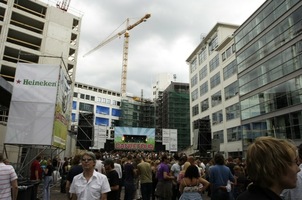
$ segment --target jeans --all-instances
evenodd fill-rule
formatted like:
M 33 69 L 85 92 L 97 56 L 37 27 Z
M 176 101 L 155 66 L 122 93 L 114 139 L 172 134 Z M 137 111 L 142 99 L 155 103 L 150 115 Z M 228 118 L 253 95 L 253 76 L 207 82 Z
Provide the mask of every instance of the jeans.
M 230 193 L 219 189 L 215 190 L 214 192 L 212 192 L 211 196 L 211 200 L 230 200 Z
M 124 186 L 125 189 L 124 200 L 133 200 L 135 194 L 136 188 L 134 182 L 129 182 L 125 181 Z
M 53 181 L 53 177 L 51 176 L 44 176 L 43 191 L 43 200 L 50 200 L 50 185 Z
M 145 200 L 150 200 L 151 194 L 152 194 L 152 190 L 153 186 L 152 183 L 141 183 L 141 191 L 142 199 Z

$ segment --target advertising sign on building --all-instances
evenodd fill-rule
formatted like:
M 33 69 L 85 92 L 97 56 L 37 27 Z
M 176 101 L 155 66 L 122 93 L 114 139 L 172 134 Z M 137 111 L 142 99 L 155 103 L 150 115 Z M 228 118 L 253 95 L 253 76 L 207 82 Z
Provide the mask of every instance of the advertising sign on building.
M 54 121 L 53 138 L 53 144 L 51 145 L 61 148 L 65 149 L 66 142 L 68 131 L 69 124 L 71 119 L 71 89 L 68 80 L 68 74 L 67 76 L 66 70 L 61 68 L 60 71 L 59 78 L 59 82 L 57 95 L 56 102 L 55 117 Z
M 4 143 L 11 144 L 51 145 L 54 145 L 61 148 L 65 148 L 66 143 L 67 131 L 70 119 L 69 113 L 70 109 L 70 88 L 66 84 L 65 76 L 62 69 L 59 65 L 33 64 L 18 63 L 15 75 L 15 79 L 9 114 L 7 127 L 7 131 Z

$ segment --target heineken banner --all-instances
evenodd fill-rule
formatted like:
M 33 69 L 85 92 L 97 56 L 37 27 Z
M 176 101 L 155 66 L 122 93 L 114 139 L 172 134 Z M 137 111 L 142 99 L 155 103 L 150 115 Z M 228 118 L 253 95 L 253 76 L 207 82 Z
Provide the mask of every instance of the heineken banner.
M 65 101 L 69 101 L 71 97 L 66 97 L 70 92 L 70 88 L 66 86 L 62 86 L 66 82 L 64 76 L 66 73 L 57 65 L 33 64 L 18 63 L 16 70 L 14 86 L 9 113 L 5 143 L 12 144 L 52 145 L 63 148 L 65 147 L 67 132 L 67 125 L 69 120 L 68 115 L 61 114 L 68 111 L 68 106 L 65 105 Z

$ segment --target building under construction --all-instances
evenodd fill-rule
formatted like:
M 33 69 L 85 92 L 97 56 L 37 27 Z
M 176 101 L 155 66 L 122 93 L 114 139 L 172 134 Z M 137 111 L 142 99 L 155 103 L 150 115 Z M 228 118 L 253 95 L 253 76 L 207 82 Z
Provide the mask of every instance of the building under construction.
M 1 118 L 0 127 L 0 148 L 5 147 L 4 140 L 7 128 L 7 120 L 12 94 L 12 86 L 15 80 L 15 74 L 18 63 L 58 65 L 68 73 L 71 89 L 73 90 L 77 60 L 81 22 L 81 13 L 70 13 L 68 10 L 68 4 L 58 4 L 52 6 L 41 1 L 35 0 L 0 0 L 0 94 L 1 92 L 0 111 Z M 8 156 L 13 163 L 23 164 L 20 166 L 16 166 L 16 170 L 27 172 L 25 164 L 25 160 L 29 162 L 38 154 L 49 155 L 53 156 L 59 154 L 61 150 L 55 149 L 51 146 L 37 146 L 21 144 L 16 144 L 17 149 L 12 146 L 7 147 Z M 71 136 L 67 139 L 67 144 L 66 148 L 72 147 Z M 73 151 L 69 148 L 67 153 Z
M 121 116 L 119 122 L 119 126 L 131 127 L 135 127 L 154 128 L 155 126 L 155 109 L 154 104 L 152 101 L 138 97 L 134 97 L 130 98 L 128 97 L 121 100 Z
M 156 118 L 156 124 L 157 132 L 159 132 L 163 129 L 177 129 L 177 144 L 178 150 L 182 150 L 190 146 L 190 117 L 189 98 L 190 100 L 189 93 L 189 84 L 185 83 L 171 82 L 171 84 L 167 87 L 159 98 L 156 102 L 156 113 L 157 111 Z

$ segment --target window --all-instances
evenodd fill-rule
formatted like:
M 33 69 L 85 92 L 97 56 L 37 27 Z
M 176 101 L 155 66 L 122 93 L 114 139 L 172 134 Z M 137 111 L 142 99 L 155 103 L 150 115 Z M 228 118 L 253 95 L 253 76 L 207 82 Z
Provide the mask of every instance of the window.
M 222 61 L 226 60 L 226 53 L 224 51 L 222 54 Z
M 235 81 L 224 89 L 225 96 L 225 100 L 227 100 L 237 95 L 239 90 L 238 85 L 238 81 Z
M 211 76 L 210 83 L 211 89 L 212 89 L 218 85 L 220 84 L 220 73 L 219 72 L 216 74 L 212 77 Z
M 218 92 L 213 95 L 212 95 L 211 99 L 211 103 L 212 107 L 217 106 L 215 105 L 221 104 L 222 101 L 220 100 L 222 99 L 221 95 L 221 91 Z
M 90 95 L 86 95 L 85 98 L 86 100 L 90 100 Z
M 72 118 L 72 122 L 76 122 L 76 114 L 74 113 L 73 112 L 71 116 Z
M 203 49 L 199 54 L 198 56 L 199 62 L 200 65 L 203 61 L 205 61 L 207 57 L 207 53 L 206 49 Z
M 95 101 L 95 96 L 91 96 L 91 101 Z
M 116 109 L 112 108 L 112 116 L 120 117 L 121 115 L 121 110 L 120 109 Z
M 237 118 L 241 117 L 240 116 L 240 110 L 239 103 L 237 103 L 228 107 L 226 107 L 226 119 L 227 121 L 230 120 Z
M 191 94 L 192 102 L 196 100 L 198 97 L 198 89 L 195 89 Z
M 78 93 L 76 92 L 74 92 L 73 97 L 77 97 L 76 98 L 78 97 Z
M 236 60 L 234 60 L 225 67 L 223 69 L 223 76 L 224 80 L 226 80 L 230 77 L 235 74 L 237 74 L 237 65 Z
M 96 108 L 96 113 L 105 115 L 109 115 L 109 111 L 110 109 L 108 107 L 100 106 L 97 105 Z
M 203 83 L 200 87 L 200 96 L 202 96 L 208 92 L 208 82 Z
M 197 83 L 198 79 L 197 74 L 196 74 L 192 77 L 191 82 L 191 87 L 194 87 Z
M 85 99 L 85 94 L 80 94 L 80 98 L 83 99 Z
M 109 126 L 109 119 L 100 117 L 96 117 L 95 121 L 95 125 L 105 126 Z
M 75 101 L 73 101 L 72 105 L 72 109 L 75 110 L 77 109 L 77 102 Z
M 222 110 L 219 111 L 212 114 L 212 125 L 218 124 L 222 122 L 223 121 L 223 117 Z
M 112 105 L 117 105 L 117 101 L 116 100 L 112 100 Z
M 94 110 L 94 105 L 80 102 L 79 109 L 80 111 L 84 111 L 93 112 Z
M 233 52 L 232 53 L 232 48 L 230 46 L 226 51 L 226 58 L 230 57 L 231 56 Z
M 221 130 L 219 131 L 213 132 L 213 139 L 219 140 L 220 143 L 223 143 L 224 141 L 224 139 L 223 130 Z
M 109 99 L 107 99 L 106 102 L 106 104 L 111 104 L 111 100 Z
M 198 114 L 199 114 L 199 108 L 198 104 L 192 107 L 192 116 L 194 116 Z
M 209 43 L 209 54 L 211 54 L 218 45 L 218 36 L 216 35 Z
M 209 109 L 209 100 L 207 99 L 201 102 L 201 112 L 203 112 Z
M 217 68 L 219 65 L 219 54 L 217 54 L 213 59 L 209 61 L 210 72 Z
M 207 65 L 205 65 L 199 72 L 199 80 L 203 80 L 201 79 L 206 78 L 207 74 Z
M 102 103 L 106 103 L 106 98 L 102 98 Z
M 197 66 L 197 64 L 196 59 L 194 59 L 191 64 L 190 67 L 191 68 L 190 71 L 192 73 L 196 70 Z
M 235 127 L 227 129 L 227 138 L 228 142 L 236 141 L 241 140 L 241 127 L 239 126 L 240 127 Z

